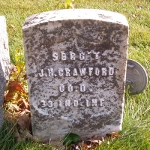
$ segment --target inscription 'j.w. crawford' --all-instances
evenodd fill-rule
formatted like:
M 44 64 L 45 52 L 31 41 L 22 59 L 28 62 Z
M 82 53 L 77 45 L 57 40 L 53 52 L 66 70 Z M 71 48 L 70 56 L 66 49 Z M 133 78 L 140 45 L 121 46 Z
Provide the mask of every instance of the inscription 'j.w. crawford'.
M 104 67 L 100 68 L 101 67 L 88 67 L 86 68 L 58 68 L 58 70 L 54 71 L 54 68 L 45 69 L 41 69 L 39 73 L 38 72 L 39 77 L 44 77 L 44 76 L 48 77 L 47 76 L 51 77 L 55 76 L 54 77 L 60 76 L 58 77 L 67 77 L 72 76 L 74 77 L 79 76 L 83 77 L 81 76 L 87 76 L 85 75 L 92 76 L 110 76 L 114 75 L 114 68 L 112 67 L 107 67 L 109 68 Z

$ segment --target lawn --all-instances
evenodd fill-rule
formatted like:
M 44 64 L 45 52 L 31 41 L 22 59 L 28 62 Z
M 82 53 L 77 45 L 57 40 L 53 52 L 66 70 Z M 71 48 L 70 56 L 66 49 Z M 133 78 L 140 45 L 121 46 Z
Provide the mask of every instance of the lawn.
M 121 13 L 125 15 L 129 23 L 130 28 L 129 39 L 128 54 L 128 58 L 135 60 L 142 64 L 146 71 L 150 80 L 150 0 L 74 0 L 74 7 L 81 8 L 88 8 L 103 9 Z M 141 94 L 135 95 L 130 95 L 126 92 L 125 101 L 125 109 L 124 114 L 123 129 L 119 133 L 122 137 L 122 138 L 115 140 L 109 144 L 104 142 L 97 150 L 150 150 L 150 91 L 150 83 L 146 88 Z M 15 56 L 15 53 L 20 53 L 21 59 L 20 61 L 24 62 L 24 55 L 22 33 L 22 27 L 26 18 L 34 14 L 47 11 L 66 8 L 66 0 L 57 0 L 59 1 L 51 0 L 1 0 L 0 5 L 0 15 L 4 15 L 7 20 L 7 29 L 9 37 L 9 46 L 10 52 L 11 62 L 17 66 L 18 61 Z M 14 131 L 12 126 L 5 122 L 2 130 L 0 133 L 0 146 L 1 150 L 38 150 L 42 150 L 56 149 L 51 147 L 51 145 L 45 145 L 37 143 L 30 141 L 16 142 L 14 136 Z

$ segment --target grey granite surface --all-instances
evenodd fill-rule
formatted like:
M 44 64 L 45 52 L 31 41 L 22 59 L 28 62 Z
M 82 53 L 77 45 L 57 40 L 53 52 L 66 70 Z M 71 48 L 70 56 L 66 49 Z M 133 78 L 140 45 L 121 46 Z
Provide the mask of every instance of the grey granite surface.
M 10 79 L 9 78 L 9 74 L 10 58 L 9 54 L 8 41 L 8 37 L 6 29 L 6 20 L 4 16 L 0 16 L 0 128 L 2 127 L 3 121 L 3 112 L 2 108 L 4 97 L 4 92 L 6 84 L 6 80 Z
M 62 138 L 66 134 L 70 132 L 78 134 L 83 138 L 92 136 L 93 135 L 102 135 L 114 131 L 118 131 L 122 129 L 124 102 L 125 79 L 126 71 L 127 52 L 128 40 L 128 23 L 125 17 L 121 14 L 103 10 L 85 9 L 75 9 L 71 10 L 63 10 L 46 12 L 34 15 L 26 19 L 23 29 L 23 34 L 29 89 L 29 95 L 31 110 L 32 128 L 34 136 L 41 137 L 41 140 L 50 139 L 54 140 Z

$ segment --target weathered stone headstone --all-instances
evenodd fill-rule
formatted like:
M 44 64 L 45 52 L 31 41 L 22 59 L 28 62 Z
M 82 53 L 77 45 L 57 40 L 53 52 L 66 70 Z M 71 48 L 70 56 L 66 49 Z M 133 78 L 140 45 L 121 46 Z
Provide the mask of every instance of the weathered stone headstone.
M 6 80 L 10 79 L 9 78 L 9 71 L 10 59 L 9 54 L 8 41 L 8 37 L 6 29 L 6 20 L 4 16 L 0 16 L 0 128 L 2 127 L 3 121 L 3 112 L 2 107 L 4 95 L 4 92 L 6 84 Z
M 67 133 L 72 132 L 78 134 L 83 138 L 92 136 L 93 135 L 103 135 L 115 131 L 121 130 L 122 126 L 124 102 L 124 88 L 125 82 L 127 53 L 128 37 L 128 24 L 126 19 L 123 15 L 116 13 L 107 11 L 88 9 L 75 9 L 73 10 L 63 10 L 46 12 L 32 16 L 27 18 L 23 27 L 23 32 L 27 71 L 29 88 L 29 96 L 31 108 L 32 129 L 34 136 L 41 137 L 41 139 L 51 139 L 53 140 L 61 138 Z

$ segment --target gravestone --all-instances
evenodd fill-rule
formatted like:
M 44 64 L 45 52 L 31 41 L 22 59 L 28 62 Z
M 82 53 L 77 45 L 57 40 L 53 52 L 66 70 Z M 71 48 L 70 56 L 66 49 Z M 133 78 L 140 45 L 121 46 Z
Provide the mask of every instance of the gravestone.
M 72 10 L 60 10 L 40 13 L 27 18 L 23 27 L 23 34 L 28 80 L 30 105 L 31 107 L 31 115 L 33 135 L 41 138 L 41 140 L 55 140 L 60 139 L 65 135 L 70 132 L 76 133 L 83 138 L 89 137 L 93 135 L 104 135 L 113 131 L 119 131 L 122 127 L 124 103 L 125 78 L 126 72 L 127 49 L 128 41 L 128 23 L 125 17 L 121 14 L 108 11 L 89 9 L 74 9 Z
M 10 59 L 9 54 L 8 41 L 8 37 L 6 29 L 6 20 L 4 16 L 0 16 L 0 128 L 2 127 L 3 121 L 3 112 L 2 108 L 4 95 L 4 92 L 6 84 L 6 80 L 10 79 L 9 78 L 9 71 Z

